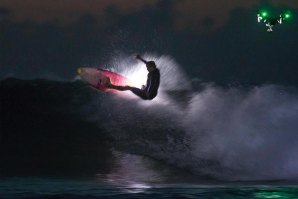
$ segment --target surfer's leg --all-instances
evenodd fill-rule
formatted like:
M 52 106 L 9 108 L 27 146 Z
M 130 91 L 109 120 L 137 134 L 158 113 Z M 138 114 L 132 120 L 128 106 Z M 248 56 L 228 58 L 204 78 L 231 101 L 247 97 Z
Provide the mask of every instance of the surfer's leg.
M 108 88 L 111 88 L 116 90 L 123 91 L 130 90 L 128 86 L 123 86 L 109 85 Z
M 148 99 L 146 94 L 144 90 L 134 87 L 128 87 L 128 89 L 136 95 L 145 100 L 147 100 Z
M 129 86 L 121 86 L 113 85 L 111 82 L 110 78 L 108 77 L 107 77 L 103 80 L 105 80 L 105 84 L 107 88 L 113 89 L 121 91 L 124 91 L 129 90 Z
M 144 90 L 134 87 L 126 86 L 118 86 L 111 84 L 109 77 L 106 82 L 107 89 L 108 88 L 117 90 L 122 91 L 130 90 L 132 92 L 136 95 L 145 100 L 149 99 L 148 98 Z

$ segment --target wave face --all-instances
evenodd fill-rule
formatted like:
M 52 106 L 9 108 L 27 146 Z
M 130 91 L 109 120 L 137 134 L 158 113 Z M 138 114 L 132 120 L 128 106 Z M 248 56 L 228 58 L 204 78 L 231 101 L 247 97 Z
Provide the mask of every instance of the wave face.
M 159 57 L 147 54 L 144 58 L 156 61 L 161 73 L 161 84 L 158 97 L 151 101 L 143 101 L 134 96 L 129 91 L 121 92 L 100 93 L 79 82 L 62 83 L 49 81 L 30 81 L 6 80 L 1 82 L 1 92 L 5 91 L 12 95 L 4 97 L 1 94 L 1 102 L 5 102 L 4 112 L 1 116 L 1 120 L 4 124 L 4 140 L 10 139 L 10 143 L 1 148 L 3 158 L 12 164 L 6 148 L 10 148 L 14 154 L 21 154 L 12 146 L 28 146 L 28 142 L 34 145 L 27 154 L 31 162 L 36 159 L 32 157 L 37 146 L 45 151 L 39 155 L 49 155 L 42 160 L 52 159 L 52 170 L 61 163 L 61 151 L 72 163 L 73 172 L 86 171 L 105 174 L 107 178 L 113 179 L 119 177 L 125 178 L 152 179 L 161 179 L 165 173 L 169 176 L 177 175 L 184 176 L 188 175 L 195 179 L 238 180 L 293 180 L 298 178 L 298 122 L 298 95 L 295 89 L 274 85 L 253 86 L 249 88 L 235 87 L 221 87 L 213 84 L 196 81 L 190 81 L 174 60 L 166 56 Z M 143 65 L 134 62 L 128 59 L 116 59 L 109 64 L 114 66 L 111 70 L 121 73 L 131 79 L 146 75 Z M 35 143 L 42 140 L 45 144 L 44 148 Z M 54 151 L 52 156 L 50 150 L 50 144 L 54 144 Z M 22 127 L 8 126 L 22 122 Z M 66 168 L 70 167 L 65 160 L 62 165 Z M 10 135 L 16 127 L 14 138 Z M 171 172 L 160 165 L 167 165 Z M 139 79 L 139 85 L 143 83 L 144 79 Z M 18 105 L 17 109 L 7 105 Z M 2 171 L 10 171 L 2 166 Z M 24 98 L 31 98 L 24 102 Z
M 47 80 L 29 80 L 7 79 L 0 82 L 0 110 L 0 175 L 7 176 L 20 176 L 45 175 L 49 176 L 74 175 L 88 175 L 93 174 L 99 171 L 108 172 L 109 170 L 111 152 L 109 150 L 109 144 L 105 135 L 102 130 L 95 125 L 89 122 L 83 121 L 80 108 L 93 98 L 94 92 L 84 85 L 77 82 L 59 82 Z

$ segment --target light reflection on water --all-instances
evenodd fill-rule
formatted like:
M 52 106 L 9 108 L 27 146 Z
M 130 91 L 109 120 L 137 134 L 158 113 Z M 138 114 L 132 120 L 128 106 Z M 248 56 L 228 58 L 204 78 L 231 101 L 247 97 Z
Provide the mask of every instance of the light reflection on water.
M 145 192 L 149 189 L 152 188 L 152 187 L 143 183 L 133 183 L 135 184 L 131 184 L 129 185 L 125 188 L 123 190 L 128 192 L 129 193 L 141 193 Z

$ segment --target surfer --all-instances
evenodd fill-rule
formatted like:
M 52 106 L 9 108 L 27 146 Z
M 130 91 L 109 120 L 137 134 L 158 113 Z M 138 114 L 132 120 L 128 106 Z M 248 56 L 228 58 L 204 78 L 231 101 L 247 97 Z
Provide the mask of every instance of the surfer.
M 113 85 L 108 77 L 106 84 L 107 88 L 115 89 L 120 91 L 124 91 L 129 90 L 135 94 L 136 95 L 145 100 L 151 100 L 157 96 L 159 86 L 160 82 L 160 74 L 159 70 L 156 66 L 155 62 L 153 61 L 147 61 L 140 56 L 141 55 L 136 55 L 135 58 L 143 62 L 146 66 L 149 73 L 148 72 L 147 79 L 147 84 L 142 86 L 142 89 L 134 87 L 128 86 L 121 86 Z

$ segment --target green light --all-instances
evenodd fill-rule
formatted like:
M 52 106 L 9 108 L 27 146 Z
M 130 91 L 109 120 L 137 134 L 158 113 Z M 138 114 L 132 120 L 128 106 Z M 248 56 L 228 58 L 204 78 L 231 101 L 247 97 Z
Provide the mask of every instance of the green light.
M 268 16 L 268 13 L 267 12 L 263 12 L 261 13 L 262 17 L 264 17 Z
M 292 17 L 292 13 L 290 11 L 286 11 L 285 13 L 284 11 L 283 18 L 286 19 L 290 19 Z
M 272 191 L 274 190 L 268 190 L 260 191 L 256 193 L 255 194 L 255 198 L 260 199 L 285 199 L 296 198 L 296 194 L 294 193 L 292 193 L 292 191 L 288 189 L 284 189 L 286 190 L 278 190 Z

